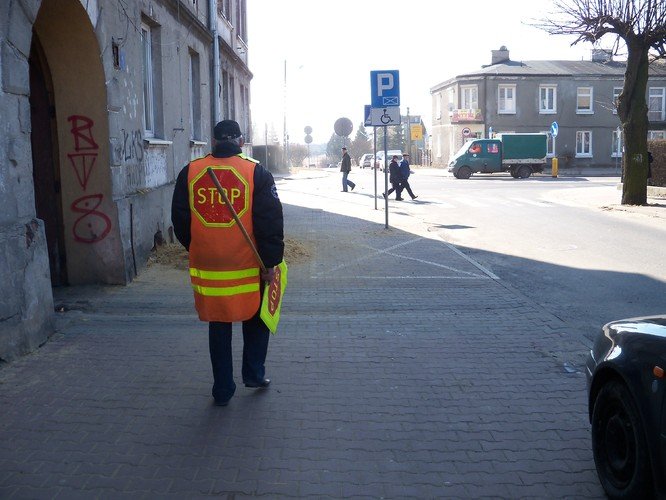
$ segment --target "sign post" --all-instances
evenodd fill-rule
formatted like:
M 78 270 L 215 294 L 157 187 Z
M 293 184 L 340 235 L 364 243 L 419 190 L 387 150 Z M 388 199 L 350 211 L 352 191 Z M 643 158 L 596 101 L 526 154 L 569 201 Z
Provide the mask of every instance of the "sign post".
M 379 70 L 370 72 L 371 84 L 371 123 L 374 127 L 379 126 L 383 127 L 384 133 L 384 170 L 385 184 L 384 188 L 385 202 L 385 227 L 387 230 L 389 226 L 388 213 L 388 186 L 389 182 L 388 163 L 387 126 L 392 125 L 400 125 L 401 118 L 400 111 L 399 70 Z M 375 200 L 377 197 L 377 190 L 375 187 Z
M 556 179 L 558 175 L 559 163 L 557 157 L 553 157 L 551 161 L 551 176 Z M 550 131 L 553 138 L 554 139 L 558 136 L 559 128 L 557 121 L 553 121 L 551 125 Z

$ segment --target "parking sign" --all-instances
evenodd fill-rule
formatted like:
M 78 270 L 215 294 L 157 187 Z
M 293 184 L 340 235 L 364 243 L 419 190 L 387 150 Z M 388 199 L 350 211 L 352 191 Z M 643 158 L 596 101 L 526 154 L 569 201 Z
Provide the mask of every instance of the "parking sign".
M 371 71 L 371 104 L 373 108 L 380 108 L 390 106 L 400 106 L 399 77 L 399 70 L 385 70 L 383 71 Z

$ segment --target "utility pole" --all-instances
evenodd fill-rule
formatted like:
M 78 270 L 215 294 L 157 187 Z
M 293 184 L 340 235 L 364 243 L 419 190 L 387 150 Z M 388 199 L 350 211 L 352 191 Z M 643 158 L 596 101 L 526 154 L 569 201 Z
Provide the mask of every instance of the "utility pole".
M 284 159 L 283 163 L 285 167 L 289 168 L 288 161 L 289 163 L 289 147 L 287 125 L 287 62 L 285 58 L 284 65 L 284 112 L 283 135 L 284 133 L 283 142 L 283 153 Z
M 408 146 L 407 151 L 410 156 L 410 162 L 414 160 L 412 160 L 411 135 L 411 129 L 410 116 L 409 107 L 407 107 L 407 142 Z

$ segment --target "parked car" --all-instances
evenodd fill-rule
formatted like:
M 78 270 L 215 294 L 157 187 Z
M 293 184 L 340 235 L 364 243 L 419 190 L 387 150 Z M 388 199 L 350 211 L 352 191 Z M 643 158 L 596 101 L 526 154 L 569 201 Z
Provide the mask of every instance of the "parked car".
M 666 498 L 666 315 L 617 320 L 606 324 L 597 336 L 587 361 L 588 400 L 594 458 L 599 479 L 606 493 L 611 499 Z
M 372 168 L 373 161 L 374 159 L 374 155 L 372 154 L 363 154 L 360 159 L 359 161 L 359 165 L 361 169 L 366 168 Z
M 398 156 L 399 162 L 402 158 L 402 152 L 399 150 L 388 150 L 386 156 L 387 160 L 386 165 L 390 163 L 393 156 Z M 381 150 L 377 152 L 377 156 L 376 167 L 383 171 L 384 169 L 384 155 L 385 151 Z

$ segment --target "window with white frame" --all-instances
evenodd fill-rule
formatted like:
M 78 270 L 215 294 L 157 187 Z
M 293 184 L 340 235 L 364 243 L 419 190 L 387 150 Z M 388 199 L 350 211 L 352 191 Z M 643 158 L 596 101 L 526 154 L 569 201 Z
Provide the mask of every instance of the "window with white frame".
M 613 114 L 617 114 L 618 110 L 619 101 L 619 97 L 622 91 L 622 87 L 614 87 L 613 90 Z
M 461 86 L 461 109 L 478 109 L 478 89 L 476 85 L 471 86 Z
M 555 147 L 556 139 L 549 130 L 541 132 L 547 136 L 547 157 L 554 157 L 555 155 Z
M 229 100 L 229 78 L 227 70 L 223 70 L 221 80 L 222 78 L 222 105 L 221 114 L 223 119 L 230 119 L 229 111 L 230 107 Z
M 593 113 L 593 87 L 577 87 L 577 105 L 576 112 L 579 114 L 589 114 Z
M 556 103 L 557 87 L 554 85 L 540 85 L 539 90 L 539 114 L 556 114 Z
M 617 158 L 622 157 L 623 146 L 622 137 L 622 130 L 618 127 L 617 129 L 613 130 L 612 135 L 612 146 L 611 157 Z
M 515 114 L 516 110 L 516 85 L 498 85 L 498 113 L 503 114 Z
M 237 35 L 241 40 L 246 41 L 246 0 L 236 0 L 236 25 Z
M 648 91 L 648 121 L 664 121 L 666 112 L 665 103 L 666 105 L 666 88 L 662 87 L 650 87 Z
M 650 140 L 662 140 L 666 139 L 666 130 L 649 130 L 648 133 L 647 139 Z
M 144 23 L 141 23 L 141 35 L 143 62 L 143 97 L 144 111 L 143 115 L 144 133 L 145 137 L 153 137 L 155 133 L 155 103 L 153 79 L 152 33 L 151 32 L 151 27 Z
M 249 118 L 249 89 L 245 86 L 241 84 L 240 86 L 241 102 L 241 129 L 246 137 L 251 137 L 250 125 Z
M 232 19 L 231 18 L 231 0 L 224 0 L 221 2 L 222 13 L 224 17 L 228 20 Z
M 235 120 L 237 119 L 236 110 L 236 95 L 235 88 L 236 90 L 235 82 L 235 78 L 230 76 L 229 81 L 229 103 L 230 107 L 229 111 L 231 119 Z
M 576 131 L 576 157 L 592 157 L 592 131 Z
M 202 135 L 201 126 L 201 92 L 200 69 L 200 63 L 199 54 L 193 51 L 190 51 L 190 63 L 189 67 L 190 85 L 190 113 L 191 139 L 200 139 Z
M 435 118 L 437 119 L 441 119 L 441 115 L 442 103 L 443 95 L 442 93 L 438 93 L 436 94 L 435 95 Z
M 455 90 L 452 86 L 451 88 L 447 89 L 447 99 L 448 111 L 452 111 L 456 108 L 455 101 Z

